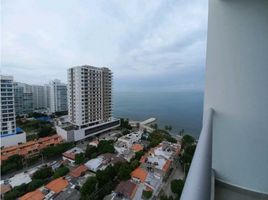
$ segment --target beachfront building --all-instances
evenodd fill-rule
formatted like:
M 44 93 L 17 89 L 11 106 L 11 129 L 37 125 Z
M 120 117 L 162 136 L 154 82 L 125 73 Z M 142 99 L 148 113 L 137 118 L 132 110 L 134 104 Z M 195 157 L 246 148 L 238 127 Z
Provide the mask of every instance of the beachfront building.
M 83 66 L 79 66 L 68 69 L 68 110 L 69 122 L 57 127 L 57 133 L 61 135 L 65 140 L 70 141 L 77 141 L 82 140 L 91 136 L 107 131 L 120 125 L 120 120 L 112 118 L 112 72 L 107 68 L 99 68 L 91 66 L 85 65 Z
M 1 146 L 7 147 L 6 146 L 16 145 L 20 143 L 26 142 L 26 134 L 21 129 L 17 128 L 16 127 L 15 113 L 14 92 L 14 85 L 13 78 L 12 76 L 8 76 L 0 75 L 0 89 L 1 87 L 0 96 L 0 104 L 1 106 L 0 111 L 1 123 L 0 121 L 1 142 Z
M 208 30 L 206 68 L 206 77 L 204 105 L 203 126 L 181 198 L 183 200 L 213 199 L 220 200 L 250 199 L 254 200 L 261 199 L 268 199 L 268 176 L 267 172 L 268 160 L 267 152 L 268 130 L 268 69 L 267 65 L 268 61 L 268 0 L 237 0 L 233 1 L 209 0 Z
M 49 85 L 49 93 L 46 93 L 49 98 L 47 101 L 49 101 L 49 109 L 51 113 L 67 111 L 68 110 L 67 101 L 67 85 L 56 79 L 56 80 L 50 82 Z M 45 87 L 46 89 L 46 86 Z

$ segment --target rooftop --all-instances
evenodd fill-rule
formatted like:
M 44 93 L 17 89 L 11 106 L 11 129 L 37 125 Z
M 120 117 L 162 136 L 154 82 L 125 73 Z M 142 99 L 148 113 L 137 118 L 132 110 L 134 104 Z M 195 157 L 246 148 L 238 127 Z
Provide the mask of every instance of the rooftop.
M 134 178 L 138 179 L 143 183 L 145 181 L 148 174 L 148 172 L 140 167 L 136 168 L 133 172 L 132 170 L 131 177 Z
M 136 192 L 138 187 L 137 186 L 137 185 L 129 180 L 127 181 L 121 181 L 117 187 L 116 186 L 115 192 L 116 192 L 118 196 L 122 196 L 126 198 L 131 199 L 133 198 Z
M 45 186 L 47 189 L 51 190 L 56 193 L 59 193 L 60 192 L 69 185 L 68 181 L 66 180 L 62 177 L 59 178 L 54 180 L 49 183 Z
M 89 169 L 84 165 L 81 165 L 77 167 L 71 170 L 72 171 L 68 174 L 71 176 L 75 177 L 79 177 Z
M 77 154 L 84 153 L 84 152 L 81 148 L 75 147 L 63 153 L 63 156 L 72 160 L 75 160 L 75 155 Z
M 30 192 L 27 193 L 19 198 L 19 200 L 43 200 L 45 196 L 41 191 L 37 189 L 37 190 Z
M 143 150 L 143 146 L 140 144 L 133 144 L 131 148 L 132 151 L 137 152 L 138 152 Z

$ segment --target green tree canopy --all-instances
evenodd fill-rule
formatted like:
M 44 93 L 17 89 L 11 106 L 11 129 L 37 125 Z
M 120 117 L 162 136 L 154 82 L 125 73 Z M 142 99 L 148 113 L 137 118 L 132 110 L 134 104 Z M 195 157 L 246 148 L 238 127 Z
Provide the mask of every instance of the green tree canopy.
M 92 194 L 94 191 L 95 193 L 97 182 L 97 178 L 93 176 L 94 177 L 89 177 L 82 187 L 81 187 L 80 191 L 83 197 L 84 196 L 88 196 Z
M 175 179 L 171 181 L 171 191 L 174 193 L 179 195 L 180 196 L 182 192 L 184 185 L 184 181 L 181 179 Z
M 84 162 L 85 161 L 85 157 L 84 153 L 78 153 L 80 154 L 76 154 L 75 157 L 75 164 L 80 164 Z
M 65 175 L 69 173 L 69 171 L 70 171 L 68 167 L 64 166 L 62 166 L 57 169 L 56 170 L 53 175 L 54 180 L 55 179 Z
M 42 168 L 38 170 L 33 174 L 32 178 L 35 179 L 44 179 L 49 178 L 53 175 L 53 171 L 51 167 L 42 167 Z
M 190 135 L 187 134 L 183 136 L 182 139 L 182 145 L 183 147 L 189 145 L 193 144 L 195 141 L 194 137 L 193 137 Z
M 143 190 L 142 195 L 145 199 L 150 199 L 152 196 L 152 191 L 149 191 Z

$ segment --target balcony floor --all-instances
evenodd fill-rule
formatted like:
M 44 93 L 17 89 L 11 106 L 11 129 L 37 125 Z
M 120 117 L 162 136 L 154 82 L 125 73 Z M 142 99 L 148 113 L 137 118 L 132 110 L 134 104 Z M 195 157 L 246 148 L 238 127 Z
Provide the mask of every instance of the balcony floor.
M 266 200 L 268 199 L 268 195 L 258 195 L 254 193 L 250 192 L 235 188 L 231 186 L 228 186 L 224 184 L 220 183 L 216 183 L 215 190 L 215 200 Z

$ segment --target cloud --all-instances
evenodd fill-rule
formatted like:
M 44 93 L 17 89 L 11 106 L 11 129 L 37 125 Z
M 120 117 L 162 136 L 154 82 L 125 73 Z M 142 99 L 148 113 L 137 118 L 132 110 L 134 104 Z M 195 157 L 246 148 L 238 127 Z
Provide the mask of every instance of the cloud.
M 207 15 L 207 2 L 203 0 L 195 0 L 191 1 L 181 0 L 171 0 L 125 1 L 121 0 L 107 1 L 59 0 L 55 1 L 51 0 L 28 1 L 20 0 L 3 0 L 2 4 L 1 73 L 14 75 L 15 79 L 19 81 L 38 84 L 43 84 L 52 79 L 57 78 L 66 81 L 68 67 L 84 64 L 110 67 L 114 73 L 115 90 L 163 90 L 202 89 L 204 80 L 203 73 L 205 62 Z

